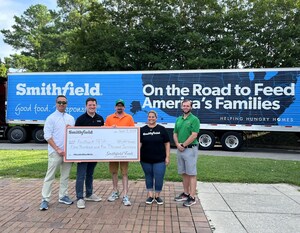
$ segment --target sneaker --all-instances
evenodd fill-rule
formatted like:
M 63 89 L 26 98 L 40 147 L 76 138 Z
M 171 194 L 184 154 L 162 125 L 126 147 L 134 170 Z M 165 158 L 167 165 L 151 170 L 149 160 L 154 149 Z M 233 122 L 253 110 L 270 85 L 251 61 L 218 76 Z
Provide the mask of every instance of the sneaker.
M 131 202 L 129 200 L 128 196 L 124 196 L 123 199 L 123 204 L 126 206 L 131 206 Z
M 152 197 L 148 197 L 146 200 L 146 204 L 152 204 L 154 200 L 154 198 Z
M 113 192 L 109 198 L 108 197 L 108 201 L 112 202 L 119 198 L 119 193 L 117 192 Z
M 181 194 L 174 198 L 174 200 L 179 202 L 182 201 L 186 201 L 188 199 L 189 195 L 183 192 Z
M 64 196 L 64 197 L 59 199 L 59 202 L 64 204 L 69 205 L 73 204 L 73 202 L 68 196 Z
M 85 203 L 84 199 L 81 199 L 77 200 L 77 208 L 82 209 L 86 208 L 85 207 Z
M 85 198 L 86 201 L 91 201 L 98 202 L 102 200 L 103 199 L 99 197 L 95 194 L 90 195 L 92 196 L 86 197 Z
M 189 207 L 197 203 L 196 202 L 195 198 L 192 198 L 190 195 L 187 200 L 183 203 L 183 206 Z
M 163 198 L 157 197 L 156 196 L 155 200 L 158 205 L 162 205 L 164 203 L 162 199 Z
M 44 199 L 40 205 L 40 208 L 39 208 L 41 211 L 49 209 L 48 208 L 48 202 L 45 200 Z

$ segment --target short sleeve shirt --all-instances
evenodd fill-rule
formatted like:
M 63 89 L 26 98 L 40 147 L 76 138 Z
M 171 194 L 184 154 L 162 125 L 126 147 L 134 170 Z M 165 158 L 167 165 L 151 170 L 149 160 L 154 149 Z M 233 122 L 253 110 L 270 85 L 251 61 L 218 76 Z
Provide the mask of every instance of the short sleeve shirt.
M 155 163 L 164 162 L 166 157 L 166 152 L 165 143 L 170 142 L 169 136 L 165 128 L 158 124 L 153 128 L 151 128 L 147 125 L 146 125 L 141 128 L 140 135 L 140 140 L 142 144 L 141 149 L 141 160 L 142 162 L 151 163 Z
M 135 126 L 134 121 L 131 115 L 124 113 L 124 115 L 120 118 L 114 113 L 108 116 L 107 117 L 105 122 L 105 126 L 114 126 L 112 125 L 121 126 Z
M 175 124 L 174 133 L 176 133 L 178 138 L 178 142 L 181 143 L 185 142 L 190 135 L 194 132 L 198 133 L 200 129 L 200 120 L 196 116 L 191 113 L 190 113 L 187 118 L 184 119 L 183 116 L 178 117 Z M 196 138 L 191 144 L 198 144 L 198 142 Z

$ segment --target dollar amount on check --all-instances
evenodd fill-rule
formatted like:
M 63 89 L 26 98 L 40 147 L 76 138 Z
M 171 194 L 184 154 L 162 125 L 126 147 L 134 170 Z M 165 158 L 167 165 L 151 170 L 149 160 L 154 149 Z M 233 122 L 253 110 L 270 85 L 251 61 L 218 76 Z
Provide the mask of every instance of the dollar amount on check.
M 103 161 L 139 161 L 140 157 L 139 142 L 140 141 L 139 134 L 139 127 L 117 127 L 113 128 L 109 127 L 68 127 L 66 130 L 65 149 L 66 153 L 65 162 L 80 162 Z

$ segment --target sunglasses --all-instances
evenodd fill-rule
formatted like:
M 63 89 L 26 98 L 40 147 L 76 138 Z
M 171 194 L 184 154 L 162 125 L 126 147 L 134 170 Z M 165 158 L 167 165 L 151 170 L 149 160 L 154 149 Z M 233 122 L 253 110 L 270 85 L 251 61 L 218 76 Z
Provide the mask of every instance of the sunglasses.
M 57 101 L 57 104 L 62 105 L 66 105 L 68 103 L 65 101 Z

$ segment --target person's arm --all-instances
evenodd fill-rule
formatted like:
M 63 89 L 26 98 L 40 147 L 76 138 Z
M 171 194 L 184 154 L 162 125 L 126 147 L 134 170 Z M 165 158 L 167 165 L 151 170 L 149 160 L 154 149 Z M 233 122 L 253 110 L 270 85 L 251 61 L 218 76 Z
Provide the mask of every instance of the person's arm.
M 176 120 L 174 129 L 173 134 L 173 139 L 176 146 L 178 150 L 182 152 L 185 148 L 178 142 L 178 129 L 177 127 L 178 117 L 177 120 Z
M 197 139 L 200 127 L 200 122 L 198 118 L 194 118 L 193 122 L 192 123 L 192 127 L 190 136 L 186 139 L 186 141 L 182 143 L 184 147 L 188 146 L 189 145 L 195 141 Z
M 75 122 L 75 125 L 73 126 L 82 126 L 83 124 L 81 122 L 81 117 L 78 117 Z
M 173 133 L 173 139 L 176 146 L 179 144 L 178 139 L 177 133 Z
M 100 126 L 104 126 L 104 124 L 105 122 L 103 117 L 101 115 L 100 118 L 102 124 L 100 124 Z
M 170 142 L 163 143 L 165 144 L 166 156 L 165 163 L 167 166 L 170 162 Z
M 134 128 L 135 124 L 132 116 L 128 115 L 131 117 L 130 125 L 128 126 L 133 126 Z
M 186 141 L 182 143 L 182 146 L 185 147 L 189 145 L 196 139 L 197 139 L 198 133 L 196 132 L 192 132 L 192 133 L 186 140 Z
M 47 140 L 47 141 L 50 146 L 61 156 L 65 156 L 65 152 L 58 147 L 55 143 L 52 137 Z
M 111 127 L 116 128 L 117 126 L 114 121 L 114 119 L 113 121 L 114 115 L 112 114 L 108 116 L 107 116 L 104 126 L 108 126 Z
M 182 146 L 183 145 L 178 142 L 178 137 L 177 133 L 173 133 L 173 139 L 176 146 L 179 151 L 183 151 L 185 148 Z
M 48 117 L 45 122 L 44 127 L 44 138 L 47 142 L 56 152 L 62 156 L 64 155 L 62 150 L 56 145 L 52 137 L 53 125 L 55 122 L 54 118 Z
M 111 126 L 110 123 L 110 116 L 107 116 L 105 122 L 104 121 L 104 126 Z

